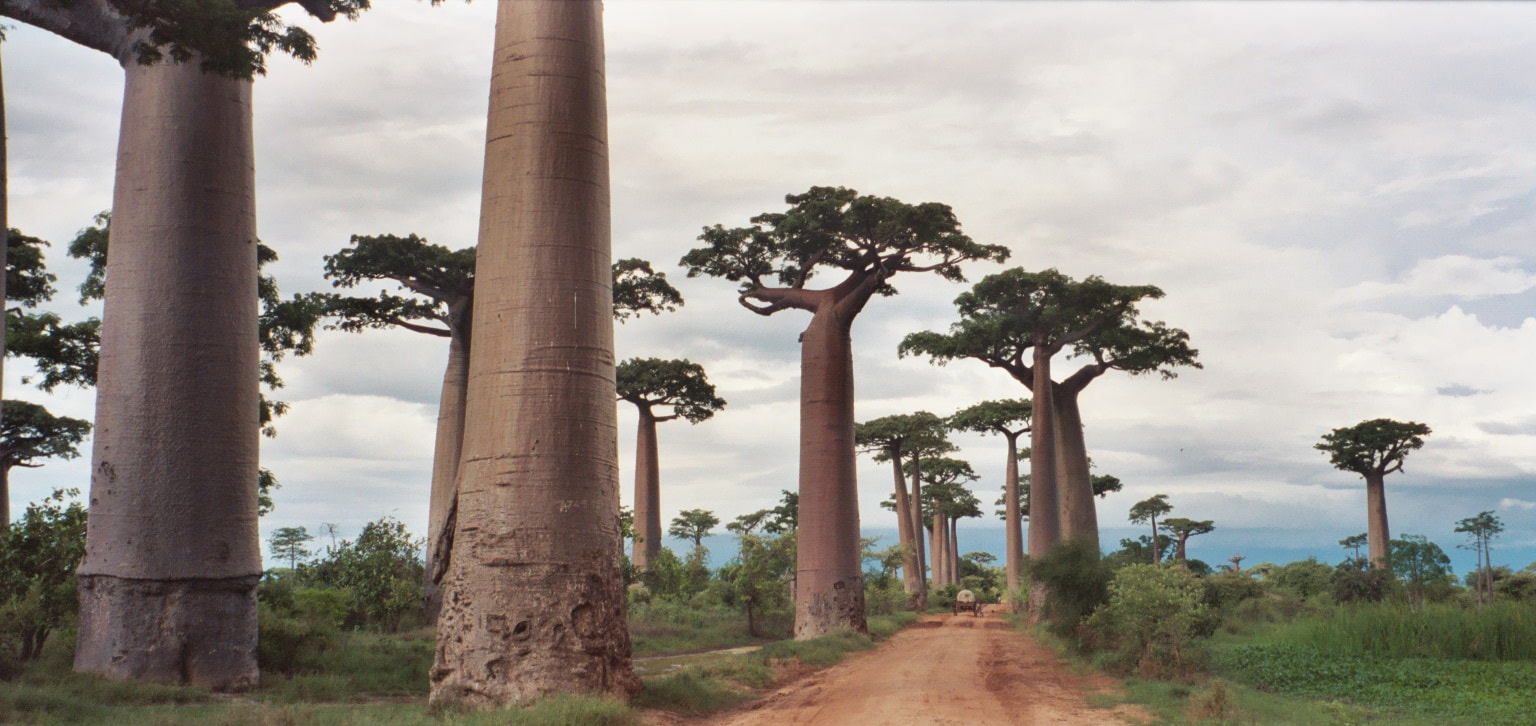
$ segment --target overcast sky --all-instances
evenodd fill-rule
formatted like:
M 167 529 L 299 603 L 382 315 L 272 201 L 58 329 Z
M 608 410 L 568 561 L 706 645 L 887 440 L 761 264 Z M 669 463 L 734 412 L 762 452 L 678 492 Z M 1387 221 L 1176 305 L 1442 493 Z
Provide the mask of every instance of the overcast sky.
M 1162 287 L 1167 298 L 1144 306 L 1146 316 L 1187 330 L 1205 368 L 1170 381 L 1108 374 L 1083 394 L 1083 416 L 1096 471 L 1120 476 L 1127 489 L 1099 503 L 1112 545 L 1133 502 L 1165 492 L 1179 516 L 1215 520 L 1219 531 L 1190 544 L 1207 561 L 1288 546 L 1337 561 L 1337 539 L 1365 530 L 1364 484 L 1311 448 L 1326 431 L 1380 416 L 1427 423 L 1435 432 L 1387 484 L 1393 534 L 1425 534 L 1470 568 L 1454 520 L 1494 509 L 1508 527 L 1493 559 L 1520 568 L 1536 556 L 1536 171 L 1536 4 L 1250 3 L 671 2 L 613 0 L 606 13 L 615 257 L 645 257 L 669 274 L 688 300 L 678 313 L 633 321 L 617 330 L 618 357 L 679 357 L 701 362 L 729 406 L 709 422 L 662 426 L 663 518 L 700 506 L 729 519 L 769 505 L 796 483 L 798 336 L 809 317 L 794 310 L 764 319 L 736 305 L 733 283 L 687 278 L 676 265 L 706 224 L 738 225 L 816 184 L 951 206 L 972 238 L 1012 248 L 1011 265 Z M 277 58 L 255 89 L 259 234 L 282 255 L 274 270 L 285 293 L 325 289 L 320 260 L 357 234 L 416 233 L 455 249 L 475 243 L 495 2 L 428 4 L 392 0 L 352 24 L 305 21 L 322 47 L 313 67 Z M 424 532 L 435 409 L 447 344 L 410 332 L 324 333 L 313 356 L 281 364 L 290 410 L 262 456 L 283 484 L 262 529 L 338 523 L 343 537 L 387 513 Z M 3 44 L 10 151 L 11 226 L 54 242 L 48 264 L 62 278 L 55 310 L 77 318 L 72 287 L 84 274 L 62 249 L 110 200 L 122 71 L 106 57 L 22 25 Z M 948 326 L 963 285 L 913 275 L 892 279 L 900 295 L 871 301 L 854 326 L 859 420 L 924 409 L 943 415 L 983 399 L 1027 395 L 1009 377 L 968 360 L 940 367 L 894 354 L 904 334 Z M 84 459 L 13 473 L 14 512 L 58 486 L 88 486 Z M 989 504 L 1000 488 L 1004 453 L 999 439 L 961 434 L 961 454 L 983 474 L 974 489 Z M 6 365 L 6 396 L 45 402 L 58 413 L 91 418 L 91 391 L 47 395 L 20 383 L 25 364 Z M 888 529 L 889 471 L 860 461 L 863 526 Z M 631 502 L 634 411 L 619 406 L 623 499 Z M 966 270 L 972 282 L 1003 267 L 979 263 Z M 1000 526 L 991 517 L 960 529 Z

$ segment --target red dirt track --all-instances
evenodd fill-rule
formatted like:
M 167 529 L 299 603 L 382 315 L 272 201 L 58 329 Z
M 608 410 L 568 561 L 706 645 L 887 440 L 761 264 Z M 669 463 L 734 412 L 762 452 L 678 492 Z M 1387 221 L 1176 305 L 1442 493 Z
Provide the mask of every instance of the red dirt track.
M 782 726 L 786 724 L 817 724 L 858 726 L 940 724 L 979 726 L 990 724 L 1052 724 L 1081 725 L 1128 724 L 1146 720 L 1145 715 L 1125 705 L 1112 710 L 1088 707 L 1085 695 L 1114 688 L 1114 682 L 1099 674 L 1078 675 L 1059 661 L 1051 651 L 1013 629 L 998 617 L 931 615 L 872 650 L 852 655 L 840 665 L 804 677 L 737 711 L 703 722 L 719 726 Z

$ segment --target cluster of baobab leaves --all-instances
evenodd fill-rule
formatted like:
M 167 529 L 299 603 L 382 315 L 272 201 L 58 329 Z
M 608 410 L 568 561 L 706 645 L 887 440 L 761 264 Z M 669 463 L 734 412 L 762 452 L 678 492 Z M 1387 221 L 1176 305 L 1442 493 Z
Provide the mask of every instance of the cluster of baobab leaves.
M 433 699 L 488 704 L 520 702 L 558 690 L 633 692 L 619 552 L 613 319 L 623 316 L 622 280 L 655 280 L 640 262 L 612 265 L 601 10 L 597 1 L 502 0 L 496 30 L 480 241 L 472 254 L 444 252 L 444 264 L 473 265 L 472 287 L 425 275 L 401 283 L 432 288 L 431 301 L 393 311 L 359 310 L 337 296 L 324 302 L 343 327 L 435 322 L 452 347 L 434 465 L 429 559 L 439 610 Z M 314 55 L 313 39 L 271 13 L 294 3 L 322 21 L 367 10 L 367 0 L 269 0 L 198 4 L 4 0 L 0 12 L 118 59 L 126 78 L 101 336 L 87 551 L 78 571 L 81 603 L 76 669 L 116 677 L 188 682 L 228 691 L 252 687 L 257 677 L 254 587 L 262 569 L 256 528 L 260 394 L 253 375 L 260 362 L 251 102 L 251 81 L 274 46 L 301 59 Z M 690 273 L 736 282 L 741 305 L 762 316 L 793 309 L 811 314 L 803 336 L 796 637 L 864 626 L 858 538 L 850 328 L 872 298 L 894 293 L 896 277 L 931 273 L 958 282 L 963 262 L 1007 260 L 1008 248 L 974 242 L 943 203 L 909 204 L 831 186 L 787 197 L 788 210 L 760 215 L 744 228 L 709 227 L 682 263 Z M 1032 391 L 1030 552 L 1044 552 L 1065 538 L 1098 537 L 1074 397 L 1109 369 L 1142 373 L 1198 364 L 1183 331 L 1137 319 L 1136 304 L 1162 291 L 1015 269 L 987 277 L 957 301 L 961 319 L 948 333 L 913 334 L 902 349 L 941 361 L 972 357 L 1009 372 Z M 630 397 L 653 423 L 675 414 L 691 419 L 720 404 L 684 389 L 673 402 L 659 394 Z M 368 277 L 365 242 L 330 259 L 328 273 L 341 287 Z M 1094 362 L 1058 382 L 1051 374 L 1051 359 L 1069 345 Z M 880 444 L 898 464 L 923 449 L 898 436 Z M 1010 585 L 1022 555 L 1017 516 L 1010 516 Z M 670 307 L 665 291 L 649 288 L 634 309 Z M 637 528 L 652 528 L 656 497 L 637 502 Z M 915 556 L 921 522 L 899 518 Z M 921 474 L 913 470 L 914 490 L 903 512 L 917 512 Z M 680 373 L 649 363 L 641 378 Z M 648 407 L 665 403 L 674 413 L 656 417 Z M 812 288 L 813 274 L 833 284 Z

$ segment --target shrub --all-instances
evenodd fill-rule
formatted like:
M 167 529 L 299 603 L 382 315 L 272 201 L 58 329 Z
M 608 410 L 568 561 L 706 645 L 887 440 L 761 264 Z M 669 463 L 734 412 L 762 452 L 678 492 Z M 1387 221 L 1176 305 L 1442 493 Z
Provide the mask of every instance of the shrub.
M 1348 562 L 1339 566 L 1331 578 L 1333 587 L 1334 599 L 1341 604 L 1361 602 L 1380 602 L 1390 594 L 1397 583 L 1391 571 L 1383 569 L 1368 568 L 1362 569 Z
M 1218 611 L 1229 611 L 1239 604 L 1263 596 L 1265 591 L 1263 585 L 1244 572 L 1229 571 L 1202 578 L 1202 583 L 1204 592 L 1203 601 L 1212 609 Z
M 1096 547 L 1089 543 L 1080 540 L 1063 543 L 1044 557 L 1032 561 L 1030 565 L 1030 582 L 1044 582 L 1046 590 L 1044 617 L 1049 620 L 1052 631 L 1063 637 L 1073 637 L 1078 627 L 1091 613 L 1109 600 L 1109 584 L 1114 576 L 1109 565 L 1100 558 Z
M 1198 634 L 1209 630 L 1212 620 L 1202 600 L 1202 588 L 1197 579 L 1185 569 L 1142 565 L 1130 565 L 1119 570 L 1108 586 L 1109 601 L 1089 618 L 1088 625 L 1122 656 L 1124 662 L 1135 662 L 1146 676 L 1170 675 L 1184 670 L 1187 658 L 1194 653 Z
M 1273 582 L 1276 588 L 1291 591 L 1304 600 L 1323 593 L 1331 593 L 1333 589 L 1332 577 L 1334 569 L 1312 557 L 1274 568 L 1265 580 Z
M 48 498 L 28 506 L 19 521 L 10 524 L 0 523 L 0 623 L 0 679 L 14 676 L 22 662 L 35 660 L 52 632 L 74 616 L 79 607 L 74 571 L 84 552 L 86 511 L 77 500 L 65 506 L 65 498 L 78 494 L 78 490 L 55 490 Z

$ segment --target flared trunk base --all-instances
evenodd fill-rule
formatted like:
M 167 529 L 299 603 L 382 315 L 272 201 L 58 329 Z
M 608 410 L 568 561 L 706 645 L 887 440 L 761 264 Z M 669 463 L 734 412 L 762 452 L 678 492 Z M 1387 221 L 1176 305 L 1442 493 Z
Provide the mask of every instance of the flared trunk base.
M 122 680 L 133 679 L 197 686 L 223 692 L 249 691 L 258 684 L 256 596 L 257 576 L 216 579 L 170 580 L 139 580 L 98 574 L 79 576 L 80 603 L 79 626 L 80 637 L 75 656 L 75 670 Z
M 850 629 L 856 632 L 867 632 L 864 590 L 861 577 L 848 577 L 833 581 L 830 588 L 805 588 L 804 597 L 797 597 L 794 639 L 803 640 L 829 634 L 837 631 Z

